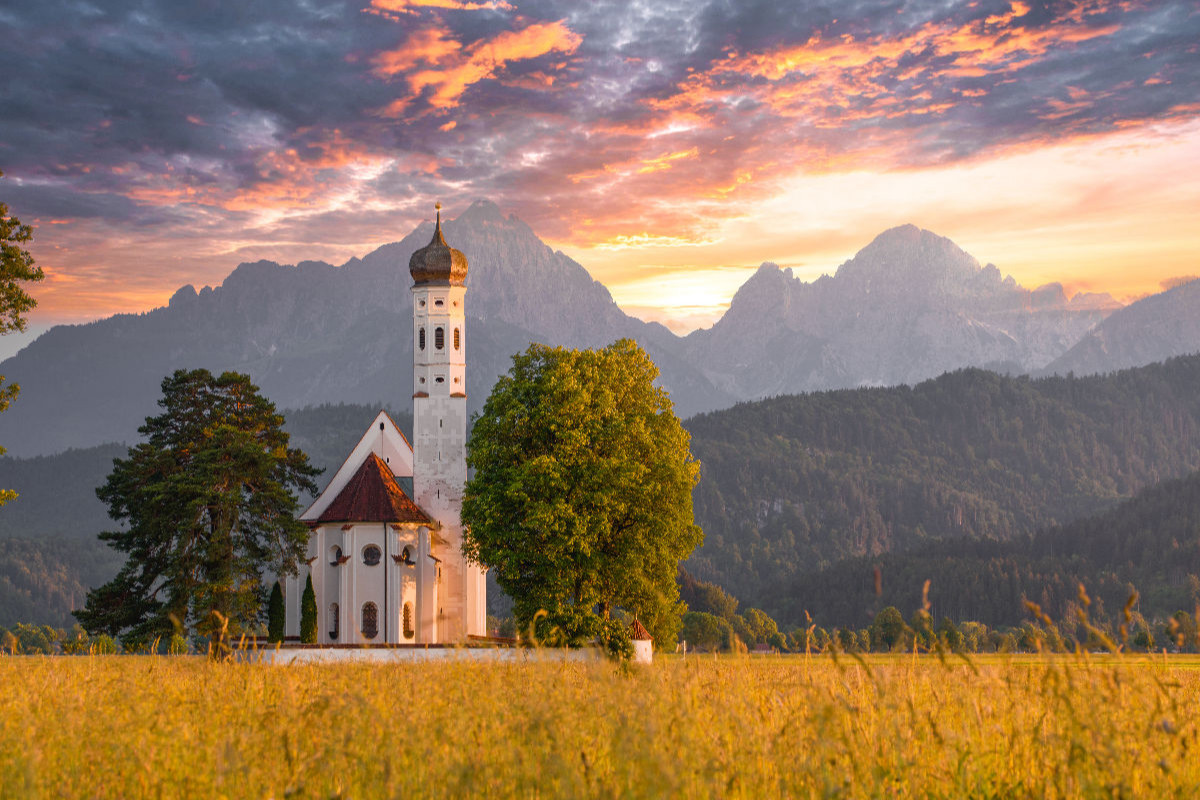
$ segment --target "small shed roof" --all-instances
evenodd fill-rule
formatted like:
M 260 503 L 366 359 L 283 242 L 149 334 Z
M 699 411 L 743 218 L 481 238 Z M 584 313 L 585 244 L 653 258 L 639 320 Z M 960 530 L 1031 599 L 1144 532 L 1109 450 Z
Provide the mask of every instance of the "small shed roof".
M 653 638 L 644 626 L 635 618 L 631 626 L 631 635 L 633 640 L 638 641 L 653 641 Z
M 398 483 L 390 469 L 379 456 L 372 451 L 337 496 L 317 519 L 317 523 L 338 522 L 406 522 L 432 524 L 429 516 L 408 497 Z

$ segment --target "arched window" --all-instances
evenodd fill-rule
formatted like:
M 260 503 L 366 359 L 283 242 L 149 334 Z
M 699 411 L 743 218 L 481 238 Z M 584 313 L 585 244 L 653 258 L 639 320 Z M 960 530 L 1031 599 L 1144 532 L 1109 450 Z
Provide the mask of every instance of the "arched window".
M 435 328 L 434 339 L 434 345 L 437 350 L 443 350 L 445 346 L 445 341 L 444 328 L 440 327 Z
M 426 336 L 425 329 L 422 327 L 419 331 L 419 349 L 424 352 L 426 345 Z
M 339 607 L 337 603 L 331 603 L 329 609 L 329 639 L 336 641 L 338 638 L 340 630 L 339 613 Z
M 363 563 L 369 566 L 374 566 L 379 564 L 381 559 L 381 549 L 377 546 L 372 544 L 363 549 Z
M 362 621 L 361 630 L 364 638 L 373 639 L 378 635 L 378 610 L 376 604 L 369 602 L 362 607 Z
M 440 298 L 435 300 L 435 306 L 438 307 L 443 307 L 444 305 L 444 300 Z
M 330 566 L 337 566 L 340 564 L 343 553 L 340 547 L 335 545 L 331 548 L 330 555 Z
M 412 603 L 405 603 L 403 607 L 402 618 L 402 627 L 404 638 L 411 639 L 415 637 L 415 630 L 413 626 Z
M 453 344 L 456 351 L 460 349 L 461 343 L 460 329 L 456 327 L 453 332 Z

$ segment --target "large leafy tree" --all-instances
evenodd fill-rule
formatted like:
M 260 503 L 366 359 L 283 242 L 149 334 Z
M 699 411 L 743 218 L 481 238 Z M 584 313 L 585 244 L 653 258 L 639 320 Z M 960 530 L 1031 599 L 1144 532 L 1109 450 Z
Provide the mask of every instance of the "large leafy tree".
M 266 569 L 278 575 L 295 574 L 307 542 L 307 528 L 295 518 L 298 503 L 293 490 L 316 491 L 313 477 L 319 473 L 300 450 L 290 448 L 282 417 L 245 375 L 230 372 L 214 377 L 208 370 L 177 371 L 162 382 L 161 414 L 148 419 L 139 430 L 146 440 L 129 450 L 127 459 L 114 459 L 114 469 L 97 492 L 113 519 L 127 524 L 123 529 L 101 533 L 101 538 L 128 557 L 115 579 L 89 593 L 85 608 L 75 614 L 89 631 L 121 635 L 127 644 L 146 643 L 182 627 L 209 637 L 220 652 L 226 641 L 259 623 L 266 594 L 262 579 Z
M 493 569 L 499 585 L 514 599 L 514 614 L 523 626 L 539 618 L 544 628 L 560 631 L 569 642 L 620 635 L 614 614 L 618 609 L 638 617 L 659 643 L 674 643 L 683 609 L 676 579 L 679 564 L 702 542 L 702 531 L 694 524 L 691 493 L 700 470 L 689 450 L 689 436 L 676 417 L 667 393 L 653 384 L 658 368 L 633 341 L 623 339 L 602 350 L 574 350 L 535 345 L 513 359 L 512 369 L 497 382 L 468 440 L 468 465 L 475 471 L 464 492 L 463 519 L 467 529 L 463 548 L 468 557 Z
M 43 270 L 35 265 L 33 258 L 23 245 L 33 238 L 31 226 L 22 224 L 18 218 L 9 216 L 9 208 L 0 201 L 0 334 L 24 330 L 26 325 L 25 314 L 36 306 L 36 300 L 27 293 L 23 284 L 42 280 L 44 276 Z M 3 385 L 3 376 L 0 376 L 0 413 L 9 407 L 19 392 L 19 386 L 15 384 Z M 16 493 L 9 490 L 0 490 L 0 505 L 16 497 Z M 0 446 L 0 455 L 5 450 Z

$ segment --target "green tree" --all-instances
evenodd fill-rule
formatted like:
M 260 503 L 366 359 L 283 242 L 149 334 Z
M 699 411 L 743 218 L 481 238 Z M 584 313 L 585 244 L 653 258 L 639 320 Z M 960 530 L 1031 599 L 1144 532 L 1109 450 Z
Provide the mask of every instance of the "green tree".
M 716 584 L 695 579 L 681 566 L 679 572 L 680 597 L 691 611 L 703 612 L 730 620 L 736 613 L 739 601 Z
M 871 627 L 872 640 L 875 648 L 885 651 L 890 651 L 903 641 L 904 635 L 907 627 L 899 610 L 893 606 L 888 606 L 881 610 L 877 615 Z
M 301 604 L 300 635 L 302 644 L 313 644 L 317 642 L 318 617 L 315 593 L 311 573 L 307 576 L 305 588 L 302 595 Z
M 958 653 L 963 651 L 963 638 L 962 634 L 952 620 L 948 617 L 943 617 L 939 623 L 937 631 L 938 636 L 941 640 L 944 647 L 951 652 Z
M 23 285 L 27 282 L 36 282 L 44 279 L 44 271 L 35 265 L 33 256 L 21 246 L 32 239 L 32 227 L 23 224 L 14 216 L 9 216 L 8 206 L 0 201 L 0 334 L 24 330 L 26 325 L 25 314 L 36 306 L 36 300 L 27 293 Z M 15 384 L 3 385 L 4 377 L 0 375 L 0 412 L 6 410 L 19 393 L 19 386 Z M 10 490 L 0 490 L 0 506 L 16 497 L 16 493 Z M 0 455 L 5 452 L 0 446 Z
M 226 650 L 228 638 L 258 627 L 265 593 L 261 577 L 266 569 L 277 575 L 294 574 L 307 546 L 308 529 L 296 519 L 297 501 L 293 490 L 316 492 L 313 476 L 318 474 L 301 451 L 289 448 L 282 418 L 246 376 L 229 372 L 217 378 L 204 370 L 178 371 L 163 381 L 162 414 L 149 418 L 139 430 L 146 440 L 130 449 L 127 459 L 114 459 L 114 469 L 96 495 L 108 505 L 111 518 L 128 526 L 99 536 L 128 557 L 115 579 L 88 594 L 85 608 L 75 613 L 88 631 L 120 635 L 125 649 L 136 649 L 175 632 L 193 630 L 208 638 L 218 655 Z
M 281 586 L 279 581 L 275 581 L 270 596 L 268 607 L 268 640 L 273 643 L 278 643 L 284 641 L 285 631 L 285 612 L 284 599 Z
M 756 608 L 750 608 L 743 614 L 738 616 L 739 623 L 734 621 L 734 628 L 743 639 L 747 645 L 758 645 L 767 643 L 769 638 L 778 632 L 778 627 L 776 623 L 766 612 Z
M 706 612 L 689 611 L 683 614 L 679 638 L 687 642 L 689 649 L 709 652 L 728 649 L 732 641 L 733 631 L 728 620 Z
M 666 392 L 653 384 L 658 370 L 646 354 L 631 340 L 621 340 L 601 350 L 573 350 L 536 345 L 514 357 L 512 369 L 498 380 L 473 428 L 468 443 L 468 463 L 475 473 L 465 488 L 462 516 L 467 528 L 463 549 L 469 558 L 490 568 L 514 604 L 513 611 L 523 630 L 538 617 L 539 632 L 557 630 L 565 642 L 576 643 L 612 634 L 617 608 L 637 616 L 658 642 L 676 642 L 683 607 L 676 578 L 678 566 L 702 541 L 702 532 L 693 522 L 692 495 L 700 465 L 690 456 L 689 436 L 679 423 Z

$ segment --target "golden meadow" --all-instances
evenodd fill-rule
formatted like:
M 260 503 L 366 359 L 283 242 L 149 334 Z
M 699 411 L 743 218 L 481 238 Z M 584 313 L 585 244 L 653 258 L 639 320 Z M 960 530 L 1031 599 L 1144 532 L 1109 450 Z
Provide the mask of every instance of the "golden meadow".
M 563 797 L 954 797 L 1194 797 L 1200 789 L 1196 712 L 1200 695 L 1200 659 L 1183 656 L 1003 656 L 939 659 L 933 656 L 833 656 L 662 656 L 650 667 L 623 669 L 608 662 L 448 663 L 274 667 L 250 663 L 213 663 L 199 657 L 139 656 L 22 657 L 0 658 L 0 795 L 4 797 Z

